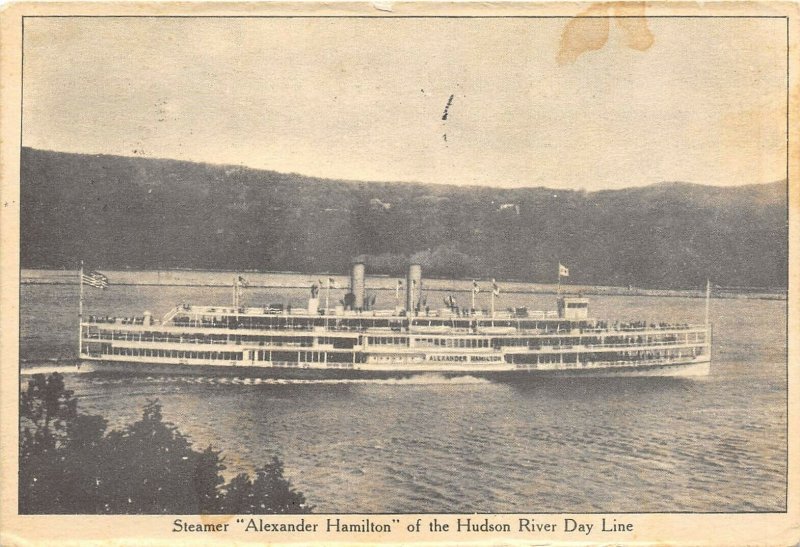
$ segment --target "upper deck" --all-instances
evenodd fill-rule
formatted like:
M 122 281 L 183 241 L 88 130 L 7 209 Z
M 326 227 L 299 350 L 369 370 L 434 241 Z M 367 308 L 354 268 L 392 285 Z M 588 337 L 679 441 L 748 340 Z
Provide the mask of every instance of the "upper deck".
M 302 308 L 253 307 L 241 308 L 213 306 L 178 305 L 161 320 L 154 319 L 150 314 L 132 317 L 89 316 L 85 324 L 125 329 L 174 330 L 190 331 L 200 329 L 250 331 L 369 333 L 398 333 L 436 335 L 542 335 L 564 335 L 572 333 L 634 332 L 705 329 L 705 325 L 693 325 L 685 323 L 604 321 L 590 318 L 572 319 L 561 317 L 554 311 L 531 311 L 521 308 L 495 312 L 493 316 L 478 310 L 466 310 L 456 313 L 448 309 L 431 310 L 412 315 L 406 314 L 404 310 L 381 310 L 359 311 L 337 308 L 318 311 L 315 315 Z

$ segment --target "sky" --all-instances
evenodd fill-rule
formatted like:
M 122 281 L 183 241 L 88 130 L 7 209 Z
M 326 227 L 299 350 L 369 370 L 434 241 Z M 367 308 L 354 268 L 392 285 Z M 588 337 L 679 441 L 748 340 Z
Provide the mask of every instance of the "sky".
M 40 149 L 176 159 L 238 165 L 330 178 L 520 187 L 540 186 L 594 190 L 647 185 L 667 180 L 726 186 L 770 182 L 786 178 L 786 32 L 784 19 L 643 19 L 645 43 L 633 43 L 623 23 L 585 20 L 590 27 L 571 27 L 568 19 L 390 19 L 28 18 L 24 26 L 23 145 Z

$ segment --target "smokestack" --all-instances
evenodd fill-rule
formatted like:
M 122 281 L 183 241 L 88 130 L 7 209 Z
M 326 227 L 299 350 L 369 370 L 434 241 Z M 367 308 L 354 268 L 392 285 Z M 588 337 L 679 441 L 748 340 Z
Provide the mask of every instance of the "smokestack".
M 365 265 L 362 263 L 356 263 L 352 265 L 350 285 L 350 290 L 354 296 L 354 303 L 353 305 L 355 309 L 364 309 L 365 287 Z
M 416 309 L 416 305 L 420 298 L 421 292 L 422 271 L 420 264 L 411 264 L 408 269 L 406 284 L 406 309 L 410 312 Z

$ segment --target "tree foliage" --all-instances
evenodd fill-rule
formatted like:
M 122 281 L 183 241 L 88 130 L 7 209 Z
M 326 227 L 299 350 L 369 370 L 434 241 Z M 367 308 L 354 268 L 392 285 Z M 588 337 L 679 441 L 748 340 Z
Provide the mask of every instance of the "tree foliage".
M 708 276 L 722 286 L 784 287 L 787 279 L 786 181 L 725 188 L 683 183 L 663 183 L 640 188 L 593 192 L 528 188 L 477 187 L 327 180 L 251 169 L 166 160 L 57 153 L 24 148 L 21 163 L 21 257 L 24 268 L 73 268 L 78 255 L 101 268 L 175 268 L 321 272 L 346 272 L 352 259 L 358 256 L 375 273 L 402 275 L 408 261 L 424 261 L 426 275 L 461 278 L 480 277 L 554 283 L 558 261 L 570 267 L 572 283 L 668 288 L 701 287 Z
M 210 446 L 202 450 L 196 450 L 189 439 L 173 424 L 164 421 L 158 400 L 148 401 L 143 410 L 141 419 L 119 430 L 107 431 L 107 422 L 101 417 L 79 413 L 73 393 L 65 388 L 63 375 L 56 373 L 49 376 L 34 374 L 20 398 L 19 510 L 25 514 L 57 513 L 70 514 L 203 514 L 240 513 L 304 513 L 312 511 L 302 493 L 295 491 L 283 474 L 283 463 L 277 458 L 256 471 L 255 481 L 246 474 L 237 475 L 227 485 L 222 472 L 226 469 L 220 452 Z

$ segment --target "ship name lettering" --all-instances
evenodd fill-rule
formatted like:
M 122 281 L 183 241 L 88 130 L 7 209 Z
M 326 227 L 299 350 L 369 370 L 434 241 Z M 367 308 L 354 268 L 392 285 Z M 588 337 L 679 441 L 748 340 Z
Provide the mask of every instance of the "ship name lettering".
M 371 533 L 391 533 L 391 525 L 387 523 L 376 523 L 367 518 L 363 519 L 357 523 L 342 522 L 339 518 L 333 519 L 327 518 L 326 532 Z
M 258 519 L 250 518 L 245 529 L 246 532 L 313 532 L 317 531 L 318 523 L 307 523 L 303 517 L 298 522 L 290 523 L 274 523 L 266 522 L 260 518 Z
M 461 355 L 429 355 L 428 358 L 429 361 L 434 361 L 439 362 L 443 361 L 458 362 L 464 362 L 467 360 L 467 356 Z

